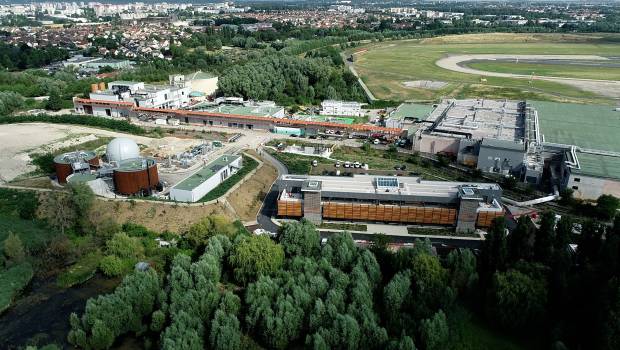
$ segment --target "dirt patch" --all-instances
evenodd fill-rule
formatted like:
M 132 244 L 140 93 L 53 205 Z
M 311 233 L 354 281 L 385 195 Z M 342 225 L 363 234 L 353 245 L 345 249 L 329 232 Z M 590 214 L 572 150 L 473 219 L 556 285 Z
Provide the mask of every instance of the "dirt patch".
M 199 139 L 182 139 L 174 137 L 166 137 L 158 139 L 132 135 L 106 130 L 73 125 L 38 123 L 21 123 L 0 125 L 0 139 L 2 143 L 0 150 L 0 182 L 8 182 L 19 176 L 36 170 L 35 166 L 30 163 L 29 153 L 45 152 L 93 140 L 100 137 L 128 137 L 140 144 L 147 146 L 145 154 L 158 153 L 165 154 L 169 153 L 180 152 L 203 142 Z
M 111 221 L 119 224 L 123 224 L 129 222 L 142 225 L 152 230 L 159 232 L 167 231 L 179 233 L 183 233 L 188 230 L 191 225 L 197 222 L 206 216 L 216 214 L 221 214 L 229 217 L 233 220 L 236 219 L 224 205 L 220 204 L 216 204 L 204 206 L 193 206 L 191 207 L 170 205 L 154 201 L 146 202 L 106 201 L 99 199 L 94 202 L 92 211 L 91 220 L 100 224 L 104 224 Z
M 419 80 L 415 80 L 417 81 L 407 81 L 403 82 L 403 85 L 408 88 L 419 88 L 433 90 L 439 90 L 447 86 L 449 84 L 448 83 L 441 81 Z
M 238 215 L 240 220 L 244 222 L 256 220 L 256 217 L 264 199 L 274 181 L 277 179 L 277 172 L 275 168 L 266 162 L 263 162 L 263 166 L 247 181 L 229 195 L 227 199 Z

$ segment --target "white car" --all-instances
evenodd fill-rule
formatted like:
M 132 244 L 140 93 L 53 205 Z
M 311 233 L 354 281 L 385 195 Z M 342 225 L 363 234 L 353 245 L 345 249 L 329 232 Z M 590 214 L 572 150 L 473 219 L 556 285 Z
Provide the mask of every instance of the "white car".
M 351 163 L 348 161 L 347 160 L 344 164 L 345 169 L 346 168 L 350 168 L 351 167 Z
M 335 163 L 335 167 L 338 168 L 339 168 L 341 164 L 340 161 L 338 161 Z
M 356 161 L 356 162 L 353 163 L 353 166 L 356 168 L 360 168 L 361 164 L 361 163 Z
M 378 139 L 374 139 L 373 142 L 373 144 L 378 145 L 380 144 L 380 140 Z

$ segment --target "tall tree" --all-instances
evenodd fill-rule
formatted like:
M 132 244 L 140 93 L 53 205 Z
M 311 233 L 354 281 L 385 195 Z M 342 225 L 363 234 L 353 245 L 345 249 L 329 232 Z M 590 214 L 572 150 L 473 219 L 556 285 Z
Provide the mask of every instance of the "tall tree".
M 281 267 L 284 260 L 284 252 L 282 246 L 274 242 L 267 236 L 262 235 L 260 236 L 252 236 L 243 240 L 235 246 L 229 260 L 234 269 L 235 276 L 237 280 L 245 284 L 255 280 L 262 275 L 268 275 L 274 273 Z
M 513 231 L 509 234 L 507 243 L 509 260 L 514 263 L 515 262 L 522 259 L 528 261 L 532 258 L 532 253 L 534 237 L 534 231 L 535 229 L 528 216 L 521 216 L 517 221 L 517 225 Z
M 546 265 L 550 264 L 553 254 L 553 249 L 555 237 L 555 232 L 556 218 L 554 213 L 549 211 L 542 214 L 539 227 L 536 231 L 536 234 L 534 246 L 534 256 L 536 260 Z

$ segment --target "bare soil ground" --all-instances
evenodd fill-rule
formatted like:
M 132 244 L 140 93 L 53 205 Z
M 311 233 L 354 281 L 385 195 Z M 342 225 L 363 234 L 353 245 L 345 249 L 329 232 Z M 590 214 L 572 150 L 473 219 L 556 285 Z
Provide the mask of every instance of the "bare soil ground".
M 247 181 L 229 195 L 227 199 L 234 209 L 242 222 L 255 221 L 263 200 L 273 183 L 277 178 L 277 172 L 275 168 L 265 161 L 262 167 Z M 255 152 L 253 155 L 256 156 Z
M 205 206 L 192 206 L 192 207 L 168 205 L 154 201 L 148 202 L 107 201 L 99 199 L 95 201 L 92 211 L 92 219 L 96 222 L 103 224 L 110 221 L 122 224 L 129 222 L 142 225 L 152 230 L 159 232 L 168 231 L 178 233 L 183 233 L 187 231 L 191 225 L 197 222 L 206 216 L 216 214 L 226 215 L 232 219 L 236 219 L 228 209 L 222 204 L 216 204 Z
M 182 139 L 174 137 L 165 137 L 160 139 L 129 135 L 112 131 L 72 125 L 37 123 L 24 123 L 22 124 L 12 124 L 0 125 L 0 183 L 10 181 L 21 175 L 33 172 L 37 168 L 30 163 L 29 153 L 38 153 L 49 152 L 61 148 L 94 140 L 99 137 L 128 137 L 139 143 L 147 146 L 147 153 L 154 153 L 179 152 L 194 145 L 200 144 L 202 141 L 198 139 Z

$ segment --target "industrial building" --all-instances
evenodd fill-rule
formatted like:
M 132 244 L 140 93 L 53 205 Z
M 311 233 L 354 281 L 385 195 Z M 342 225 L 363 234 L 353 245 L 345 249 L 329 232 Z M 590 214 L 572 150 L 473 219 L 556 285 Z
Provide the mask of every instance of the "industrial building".
M 186 202 L 197 202 L 208 193 L 232 175 L 236 173 L 242 166 L 242 157 L 238 155 L 225 154 L 210 162 L 199 170 L 174 186 L 170 191 L 170 200 Z
M 95 152 L 89 151 L 80 151 L 65 153 L 54 157 L 54 164 L 56 171 L 56 176 L 59 184 L 81 182 L 87 183 L 93 190 L 97 194 L 105 195 L 112 192 L 123 195 L 149 195 L 154 191 L 161 188 L 156 161 L 152 158 L 140 157 L 139 148 L 133 140 L 126 138 L 115 138 L 106 147 L 105 161 L 101 161 Z
M 70 67 L 77 68 L 81 71 L 91 71 L 95 72 L 104 67 L 109 67 L 115 70 L 130 68 L 133 64 L 133 62 L 128 60 L 124 60 L 108 58 L 96 57 L 86 57 L 81 55 L 77 55 L 62 62 L 63 67 Z
M 169 75 L 169 83 L 171 86 L 175 86 L 179 88 L 190 88 L 191 93 L 199 92 L 207 96 L 213 96 L 218 88 L 218 77 L 198 70 L 197 72 L 185 75 L 181 74 Z
M 398 136 L 402 133 L 402 129 L 390 128 L 366 124 L 348 124 L 336 121 L 302 120 L 282 117 L 283 109 L 279 107 L 260 106 L 256 107 L 237 109 L 233 107 L 208 106 L 195 107 L 202 110 L 180 109 L 176 108 L 168 109 L 141 107 L 132 102 L 111 101 L 92 99 L 74 98 L 74 108 L 77 113 L 120 118 L 137 117 L 144 120 L 151 119 L 176 119 L 181 123 L 204 126 L 211 126 L 274 131 L 276 127 L 287 127 L 299 129 L 297 133 L 304 135 L 314 135 L 329 130 L 339 131 L 343 133 L 370 134 L 380 134 L 393 138 Z
M 190 96 L 191 89 L 187 87 L 180 87 L 165 85 L 149 85 L 142 82 L 115 81 L 108 84 L 108 88 L 105 87 L 105 83 L 93 84 L 89 95 L 91 103 L 80 103 L 81 99 L 74 100 L 74 103 L 76 112 L 106 117 L 127 117 L 129 114 L 128 108 L 132 106 L 161 109 L 169 109 L 180 108 L 188 106 L 190 102 Z
M 320 115 L 345 116 L 362 116 L 363 114 L 361 109 L 362 103 L 354 101 L 344 101 L 330 100 L 326 100 L 321 103 L 321 108 Z
M 429 115 L 412 137 L 414 150 L 427 153 L 452 155 L 456 157 L 458 162 L 487 172 L 498 173 L 506 175 L 511 174 L 529 183 L 539 183 L 542 175 L 544 163 L 537 111 L 524 101 L 501 101 L 480 99 L 460 100 L 447 99 L 442 101 Z
M 426 224 L 454 226 L 458 232 L 470 232 L 479 227 L 488 227 L 494 218 L 504 215 L 501 199 L 502 191 L 501 187 L 494 183 L 465 183 L 457 182 L 425 181 L 418 177 L 386 177 L 366 175 L 355 175 L 351 177 L 325 176 L 282 175 L 277 181 L 278 196 L 277 211 L 280 217 L 304 218 L 319 225 L 323 219 L 354 220 L 377 222 L 390 222 L 408 224 Z

